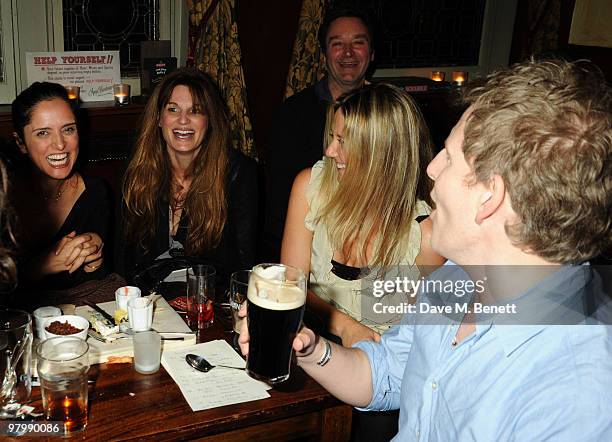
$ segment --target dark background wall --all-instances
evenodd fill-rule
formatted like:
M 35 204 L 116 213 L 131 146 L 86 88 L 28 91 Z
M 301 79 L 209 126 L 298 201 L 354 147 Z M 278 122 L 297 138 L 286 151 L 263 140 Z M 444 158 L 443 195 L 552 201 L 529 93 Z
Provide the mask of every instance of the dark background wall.
M 575 0 L 520 0 L 518 1 L 510 63 L 521 61 L 531 54 L 545 54 L 566 56 L 572 59 L 582 58 L 591 60 L 598 65 L 606 76 L 608 82 L 612 83 L 612 48 L 595 47 L 572 45 L 568 43 L 571 26 Z
M 302 0 L 237 0 L 236 8 L 240 42 L 242 50 L 243 66 L 256 148 L 262 158 L 262 147 L 271 126 L 273 115 L 283 100 L 293 44 L 296 35 Z

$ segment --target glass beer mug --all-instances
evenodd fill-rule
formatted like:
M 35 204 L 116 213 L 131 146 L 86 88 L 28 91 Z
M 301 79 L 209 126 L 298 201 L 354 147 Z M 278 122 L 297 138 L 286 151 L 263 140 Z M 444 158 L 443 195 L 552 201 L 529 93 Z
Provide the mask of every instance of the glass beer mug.
M 250 276 L 247 295 L 248 305 L 247 323 L 249 332 L 249 350 L 247 362 L 247 373 L 254 378 L 272 384 L 282 382 L 289 379 L 293 340 L 301 325 L 306 298 L 306 278 L 304 272 L 297 268 L 279 264 L 261 264 L 254 267 Z
M 33 339 L 31 317 L 27 312 L 9 309 L 0 309 L 0 379 L 1 383 L 0 394 L 0 418 L 13 418 L 20 406 L 29 400 L 31 392 L 31 355 Z

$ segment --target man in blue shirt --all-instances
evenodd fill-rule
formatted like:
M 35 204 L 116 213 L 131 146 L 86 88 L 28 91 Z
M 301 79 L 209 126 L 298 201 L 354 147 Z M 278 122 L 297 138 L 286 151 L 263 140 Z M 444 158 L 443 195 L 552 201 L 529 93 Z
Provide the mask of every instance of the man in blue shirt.
M 445 266 L 419 283 L 417 300 L 407 311 L 403 324 L 384 333 L 380 343 L 361 341 L 352 350 L 331 344 L 304 327 L 293 342 L 299 365 L 339 399 L 365 410 L 400 409 L 399 432 L 394 440 L 452 441 L 457 440 L 501 441 L 510 440 L 612 440 L 612 326 L 587 319 L 598 308 L 592 299 L 599 282 L 588 265 L 579 265 L 611 247 L 612 141 L 612 93 L 599 72 L 585 63 L 558 61 L 529 61 L 488 76 L 485 83 L 466 92 L 467 109 L 447 139 L 444 148 L 428 166 L 427 173 L 435 182 L 432 197 L 436 205 L 431 217 L 433 223 L 432 248 L 460 266 Z M 241 334 L 243 352 L 248 351 L 248 335 Z M 467 281 L 473 282 L 466 296 Z

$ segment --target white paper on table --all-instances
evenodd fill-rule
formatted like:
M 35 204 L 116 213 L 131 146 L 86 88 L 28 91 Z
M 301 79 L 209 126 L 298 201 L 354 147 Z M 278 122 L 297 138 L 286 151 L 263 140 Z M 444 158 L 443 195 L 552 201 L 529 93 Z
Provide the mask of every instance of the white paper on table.
M 186 274 L 187 270 L 185 269 L 180 269 L 172 272 L 162 281 L 165 282 L 186 282 Z
M 264 383 L 253 379 L 247 375 L 246 371 L 217 367 L 206 373 L 198 371 L 186 363 L 185 356 L 190 353 L 203 356 L 213 365 L 220 364 L 239 367 L 245 367 L 245 362 L 226 341 L 222 340 L 213 341 L 163 352 L 161 360 L 163 366 L 177 384 L 186 400 L 193 411 L 198 411 L 233 404 L 268 398 L 269 394 L 265 391 L 271 387 Z

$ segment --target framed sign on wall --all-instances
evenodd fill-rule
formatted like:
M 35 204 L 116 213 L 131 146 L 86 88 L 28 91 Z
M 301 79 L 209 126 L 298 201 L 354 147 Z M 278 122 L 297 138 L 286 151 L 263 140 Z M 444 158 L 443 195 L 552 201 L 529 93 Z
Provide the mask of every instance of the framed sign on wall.
M 120 77 L 119 51 L 84 51 L 80 52 L 26 52 L 26 60 L 28 84 L 38 81 L 47 81 L 59 83 L 65 86 L 80 86 L 80 99 L 84 102 L 113 100 L 113 85 L 121 82 Z

